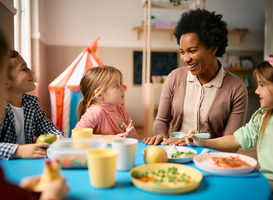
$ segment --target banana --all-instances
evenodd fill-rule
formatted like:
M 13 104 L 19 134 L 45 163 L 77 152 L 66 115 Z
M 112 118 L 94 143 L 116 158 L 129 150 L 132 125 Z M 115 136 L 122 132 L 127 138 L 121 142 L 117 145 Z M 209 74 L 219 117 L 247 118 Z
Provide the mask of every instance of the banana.
M 37 185 L 33 188 L 33 191 L 37 192 L 41 192 L 45 190 L 48 186 L 54 179 L 61 178 L 60 170 L 61 166 L 59 161 L 57 160 L 47 160 L 49 161 L 45 161 L 45 164 L 43 173 L 41 176 L 41 178 Z

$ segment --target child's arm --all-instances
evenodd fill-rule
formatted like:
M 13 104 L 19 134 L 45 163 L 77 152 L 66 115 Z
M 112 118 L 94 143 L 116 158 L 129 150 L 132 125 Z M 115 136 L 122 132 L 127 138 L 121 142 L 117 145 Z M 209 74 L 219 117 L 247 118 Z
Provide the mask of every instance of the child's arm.
M 0 143 L 0 150 L 1 148 L 0 156 L 0 160 L 8 160 L 12 159 L 16 157 L 25 158 L 46 158 L 47 155 L 46 150 L 45 150 L 40 147 L 48 147 L 49 145 L 48 143 L 44 143 L 30 144 L 21 145 L 10 143 Z
M 238 149 L 241 147 L 235 136 L 233 135 L 226 136 L 213 139 L 206 139 L 206 140 L 199 138 L 195 136 L 194 135 L 195 132 L 191 130 L 190 130 L 188 134 L 189 137 L 187 138 L 186 139 L 187 144 L 190 145 L 202 146 L 207 148 L 214 149 L 222 151 L 228 151 L 236 149 Z
M 18 157 L 21 158 L 45 158 L 47 157 L 47 153 L 45 149 L 42 149 L 42 147 L 49 147 L 50 144 L 41 142 L 41 143 L 28 144 L 20 145 L 17 148 L 12 156 L 16 158 Z

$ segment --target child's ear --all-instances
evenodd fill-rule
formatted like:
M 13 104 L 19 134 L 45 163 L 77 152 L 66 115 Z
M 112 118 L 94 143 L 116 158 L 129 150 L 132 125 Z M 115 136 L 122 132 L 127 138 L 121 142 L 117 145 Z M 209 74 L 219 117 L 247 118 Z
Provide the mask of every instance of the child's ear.
M 100 101 L 104 100 L 103 95 L 101 92 L 100 94 L 98 90 L 96 90 L 95 93 L 96 99 Z

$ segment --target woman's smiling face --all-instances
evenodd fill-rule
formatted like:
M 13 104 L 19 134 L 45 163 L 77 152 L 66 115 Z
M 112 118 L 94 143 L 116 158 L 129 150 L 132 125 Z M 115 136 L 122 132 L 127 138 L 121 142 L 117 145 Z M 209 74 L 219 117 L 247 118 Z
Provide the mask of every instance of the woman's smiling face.
M 180 39 L 180 53 L 181 59 L 185 64 L 188 68 L 188 69 L 193 75 L 197 75 L 197 76 L 207 72 L 207 70 L 210 70 L 210 68 L 213 62 L 213 59 L 215 59 L 214 55 L 212 56 L 213 51 L 215 53 L 212 48 L 206 48 L 205 44 L 200 41 L 197 35 L 197 34 L 192 32 L 192 33 L 183 34 Z

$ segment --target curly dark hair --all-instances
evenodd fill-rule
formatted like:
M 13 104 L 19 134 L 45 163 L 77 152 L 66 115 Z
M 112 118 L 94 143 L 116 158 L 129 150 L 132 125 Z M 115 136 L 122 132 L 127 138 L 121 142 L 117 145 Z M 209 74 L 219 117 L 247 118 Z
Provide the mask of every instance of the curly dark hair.
M 193 10 L 183 13 L 175 29 L 174 34 L 176 38 L 179 45 L 180 45 L 180 39 L 183 34 L 189 33 L 193 32 L 197 34 L 200 41 L 208 48 L 218 47 L 218 51 L 216 53 L 216 57 L 221 57 L 225 52 L 225 50 L 228 45 L 228 37 L 227 39 L 228 31 L 225 22 L 221 20 L 223 15 L 216 15 L 215 12 L 210 12 L 206 10 L 196 9 L 198 10 Z

